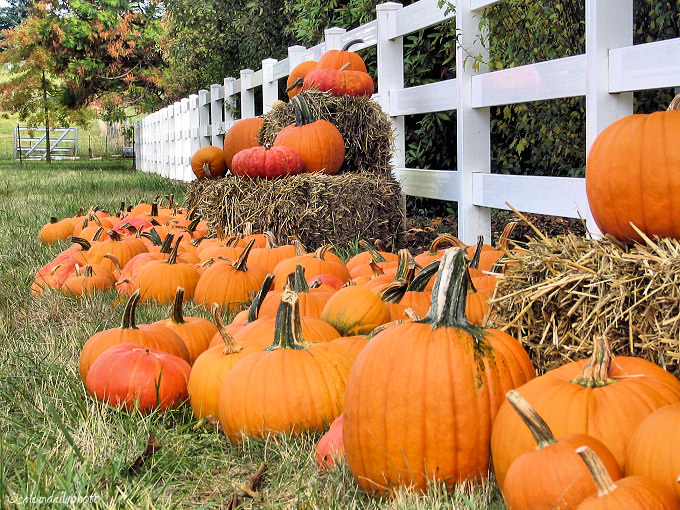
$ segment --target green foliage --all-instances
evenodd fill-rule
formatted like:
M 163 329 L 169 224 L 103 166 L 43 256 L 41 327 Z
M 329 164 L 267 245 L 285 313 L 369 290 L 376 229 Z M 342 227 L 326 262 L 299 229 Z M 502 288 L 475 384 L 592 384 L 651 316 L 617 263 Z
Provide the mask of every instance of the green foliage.
M 166 72 L 170 101 L 180 98 L 216 83 L 221 84 L 226 76 L 238 77 L 241 69 L 260 69 L 264 58 L 284 59 L 287 55 L 287 47 L 295 44 L 294 40 L 284 32 L 288 22 L 280 2 L 276 0 L 208 0 L 201 2 L 186 0 L 168 0 L 164 2 L 166 13 L 164 23 L 165 31 L 160 44 L 168 64 Z
M 35 0 L 8 0 L 6 5 L 0 8 L 0 30 L 5 30 L 13 28 L 21 23 L 25 19 L 28 17 L 30 8 L 33 4 Z

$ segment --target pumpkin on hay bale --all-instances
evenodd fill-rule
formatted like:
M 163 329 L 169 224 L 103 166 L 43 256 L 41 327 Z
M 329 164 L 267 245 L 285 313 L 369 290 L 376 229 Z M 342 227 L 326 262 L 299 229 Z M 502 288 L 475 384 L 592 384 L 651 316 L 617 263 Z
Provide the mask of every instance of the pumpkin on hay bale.
M 499 281 L 494 297 L 490 302 L 492 313 L 489 320 L 493 327 L 504 330 L 521 341 L 529 353 L 540 374 L 565 363 L 585 357 L 591 348 L 594 336 L 609 336 L 614 354 L 646 358 L 680 377 L 680 241 L 669 238 L 650 239 L 641 233 L 644 244 L 624 245 L 610 236 L 599 239 L 580 237 L 571 233 L 549 238 L 536 230 L 537 236 L 524 243 L 517 243 L 517 249 L 508 252 L 504 277 Z
M 290 236 L 297 236 L 306 247 L 315 248 L 328 243 L 347 244 L 362 238 L 374 239 L 379 238 L 391 247 L 398 246 L 403 229 L 404 215 L 402 203 L 402 192 L 400 184 L 392 177 L 354 173 L 336 175 L 316 174 L 301 174 L 273 180 L 243 178 L 231 176 L 216 181 L 196 180 L 189 185 L 186 199 L 189 207 L 197 207 L 213 233 L 218 225 L 229 234 L 241 232 L 247 223 L 251 223 L 254 232 L 271 231 L 279 241 L 284 241 Z
M 392 168 L 391 163 L 394 135 L 392 124 L 380 105 L 369 97 L 341 96 L 334 96 L 328 92 L 321 92 L 317 90 L 305 90 L 299 94 L 304 97 L 313 117 L 327 120 L 336 126 L 342 135 L 345 143 L 345 159 L 338 173 L 356 172 L 387 176 L 391 174 Z M 264 117 L 264 121 L 259 133 L 259 143 L 264 146 L 272 145 L 278 133 L 285 127 L 295 122 L 294 106 L 289 103 L 283 103 L 269 111 Z

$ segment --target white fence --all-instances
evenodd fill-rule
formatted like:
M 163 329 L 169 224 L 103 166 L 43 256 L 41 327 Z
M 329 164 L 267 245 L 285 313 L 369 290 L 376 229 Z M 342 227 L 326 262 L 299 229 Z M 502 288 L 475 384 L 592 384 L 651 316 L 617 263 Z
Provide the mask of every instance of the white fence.
M 302 61 L 317 60 L 324 51 L 339 48 L 352 39 L 362 38 L 365 42 L 352 48 L 377 46 L 377 68 L 378 90 L 374 97 L 393 121 L 396 131 L 395 172 L 406 194 L 458 202 L 458 236 L 467 243 L 473 243 L 479 233 L 490 239 L 490 208 L 507 209 L 506 202 L 524 212 L 570 217 L 584 217 L 592 231 L 596 231 L 587 203 L 584 179 L 535 176 L 515 176 L 490 173 L 490 121 L 489 108 L 493 106 L 579 96 L 586 97 L 586 148 L 590 147 L 597 134 L 612 122 L 633 112 L 633 91 L 680 86 L 680 38 L 633 46 L 633 0 L 585 0 L 586 54 L 491 72 L 484 68 L 473 70 L 471 64 L 463 65 L 468 55 L 487 55 L 480 42 L 480 20 L 484 9 L 500 0 L 458 0 L 454 13 L 439 5 L 439 0 L 421 0 L 406 7 L 392 1 L 377 5 L 376 20 L 350 31 L 338 28 L 326 29 L 324 43 L 310 48 L 295 46 L 288 48 L 288 58 L 281 61 L 265 59 L 259 71 L 242 70 L 238 79 L 229 78 L 144 118 L 135 124 L 137 169 L 187 181 L 194 178 L 189 165 L 191 154 L 201 146 L 209 144 L 222 147 L 224 132 L 235 122 L 228 107 L 238 94 L 241 100 L 240 119 L 255 116 L 254 89 L 262 87 L 263 111 L 267 112 L 278 97 L 278 80 L 286 78 L 290 70 Z M 405 89 L 403 73 L 403 37 L 444 21 L 454 16 L 460 36 L 456 59 L 456 78 Z M 429 170 L 406 168 L 404 160 L 404 116 L 447 110 L 457 110 L 457 169 Z
M 15 126 L 14 131 L 14 138 L 13 151 L 15 159 L 46 159 L 47 151 L 47 131 L 45 127 L 37 127 Z M 77 156 L 78 142 L 78 129 L 73 127 L 66 128 L 50 128 L 50 157 L 54 159 L 73 157 Z

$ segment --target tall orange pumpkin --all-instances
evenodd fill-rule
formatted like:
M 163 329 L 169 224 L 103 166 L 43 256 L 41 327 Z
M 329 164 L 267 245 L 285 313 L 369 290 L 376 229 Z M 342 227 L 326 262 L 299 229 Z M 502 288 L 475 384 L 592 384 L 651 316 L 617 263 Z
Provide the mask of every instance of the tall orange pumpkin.
M 224 146 L 223 151 L 226 164 L 230 170 L 232 166 L 232 160 L 235 154 L 244 149 L 254 147 L 259 145 L 258 138 L 259 131 L 262 126 L 264 119 L 260 117 L 253 117 L 251 118 L 241 119 L 235 122 L 226 132 L 224 138 Z
M 508 391 L 534 377 L 535 371 L 527 354 L 517 340 L 498 330 L 480 328 L 468 322 L 464 314 L 468 283 L 467 267 L 463 249 L 452 249 L 444 255 L 434 287 L 431 307 L 425 319 L 389 326 L 370 340 L 354 362 L 347 388 L 343 436 L 348 466 L 359 486 L 373 493 L 389 492 L 400 486 L 411 486 L 419 491 L 426 491 L 429 482 L 445 483 L 450 490 L 459 481 L 487 477 L 490 461 L 489 442 L 493 420 Z
M 600 133 L 593 144 L 587 158 L 585 181 L 588 200 L 593 217 L 601 231 L 612 235 L 623 242 L 642 241 L 641 237 L 630 224 L 631 222 L 646 235 L 652 239 L 655 235 L 680 239 L 680 176 L 677 170 L 680 166 L 680 110 L 671 111 L 629 115 L 613 123 Z

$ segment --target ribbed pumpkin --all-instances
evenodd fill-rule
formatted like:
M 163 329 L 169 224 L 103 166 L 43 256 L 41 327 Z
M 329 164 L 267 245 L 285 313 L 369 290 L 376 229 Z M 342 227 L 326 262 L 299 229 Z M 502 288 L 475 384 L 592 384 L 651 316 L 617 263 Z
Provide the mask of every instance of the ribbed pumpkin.
M 389 492 L 400 486 L 409 486 L 419 491 L 426 491 L 430 481 L 445 483 L 450 490 L 460 480 L 479 479 L 487 476 L 490 461 L 489 442 L 493 420 L 507 392 L 534 377 L 535 371 L 528 356 L 516 339 L 498 330 L 480 328 L 469 323 L 465 317 L 465 303 L 469 278 L 464 253 L 461 249 L 452 249 L 444 255 L 434 287 L 431 309 L 423 320 L 389 326 L 373 337 L 356 359 L 348 382 L 343 429 L 343 438 L 348 465 L 357 483 L 372 494 Z
M 294 123 L 283 128 L 276 136 L 273 145 L 277 146 L 282 145 L 291 148 L 300 154 L 304 162 L 304 173 L 322 172 L 328 174 L 336 174 L 340 169 L 345 157 L 345 143 L 339 130 L 330 122 L 324 119 L 318 119 L 313 116 L 303 94 L 298 94 L 291 101 L 294 107 L 296 119 Z
M 94 267 L 88 264 L 83 270 L 77 271 L 64 281 L 60 289 L 65 294 L 75 296 L 82 296 L 96 291 L 105 291 L 113 288 L 116 282 L 116 278 L 113 272 L 104 266 L 98 265 Z
M 251 240 L 240 256 L 236 261 L 221 260 L 212 265 L 201 274 L 194 293 L 194 301 L 210 308 L 215 303 L 225 306 L 232 312 L 245 309 L 252 300 L 253 294 L 258 290 L 265 278 L 266 274 L 264 270 L 258 267 L 247 263 L 248 255 L 255 240 Z
M 288 278 L 288 274 L 295 273 L 297 265 L 301 265 L 304 268 L 307 279 L 320 274 L 333 274 L 346 283 L 350 277 L 344 262 L 337 255 L 332 252 L 330 245 L 324 245 L 314 252 L 303 254 L 301 253 L 295 256 L 283 260 L 277 264 L 273 270 L 275 275 L 274 286 L 275 290 L 282 290 Z
M 58 220 L 57 218 L 51 216 L 50 222 L 41 227 L 39 234 L 40 241 L 44 244 L 51 244 L 60 240 L 66 240 L 71 235 L 72 235 L 75 228 L 73 222 L 69 219 Z
M 343 336 L 349 336 L 369 333 L 377 327 L 390 321 L 390 310 L 384 301 L 372 291 L 361 286 L 351 285 L 342 288 L 332 295 L 322 310 L 321 319 L 331 324 Z
M 577 449 L 578 454 L 582 457 L 591 473 L 597 487 L 597 493 L 587 497 L 578 505 L 577 510 L 676 510 L 680 509 L 680 503 L 674 498 L 672 491 L 651 479 L 641 476 L 627 476 L 616 481 L 612 480 L 597 454 L 588 445 Z
M 300 154 L 290 147 L 281 145 L 269 147 L 260 146 L 244 149 L 235 154 L 232 160 L 231 172 L 235 175 L 244 177 L 273 179 L 302 173 L 304 166 L 304 162 Z
M 318 61 L 306 61 L 295 66 L 288 76 L 286 84 L 286 92 L 289 98 L 291 98 L 302 91 L 303 81 L 306 75 L 317 67 Z
M 586 434 L 578 433 L 565 436 L 557 440 L 548 426 L 525 399 L 515 389 L 507 393 L 507 400 L 529 429 L 536 442 L 537 448 L 520 456 L 511 464 L 504 482 L 503 494 L 507 507 L 512 510 L 545 510 L 574 508 L 589 495 L 595 493 L 597 489 L 588 469 L 575 450 L 582 446 L 588 446 L 597 453 L 609 475 L 614 480 L 621 478 L 622 474 L 618 464 L 611 452 L 598 440 Z
M 623 471 L 626 447 L 636 428 L 645 418 L 658 408 L 680 401 L 680 381 L 657 365 L 641 358 L 622 356 L 613 357 L 608 340 L 602 336 L 595 339 L 593 353 L 590 359 L 568 363 L 537 378 L 518 388 L 519 392 L 543 418 L 558 438 L 572 433 L 585 433 L 596 438 L 606 445 L 616 458 Z M 496 478 L 502 490 L 506 472 L 513 460 L 523 453 L 535 449 L 535 443 L 528 430 L 522 429 L 520 419 L 508 404 L 503 404 L 496 418 L 491 439 L 491 447 Z
M 193 172 L 197 178 L 202 179 L 202 178 L 215 179 L 222 177 L 226 174 L 227 168 L 223 149 L 209 145 L 201 147 L 195 151 L 191 158 L 190 163 Z
M 226 377 L 219 394 L 219 419 L 224 431 L 233 442 L 241 441 L 242 434 L 259 437 L 278 432 L 298 434 L 304 431 L 323 431 L 343 410 L 346 383 L 354 357 L 345 347 L 328 343 L 314 344 L 308 347 L 301 333 L 300 319 L 297 303 L 297 293 L 291 290 L 284 293 L 276 320 L 276 331 L 273 344 L 263 351 L 251 354 L 239 362 Z
M 277 245 L 273 233 L 269 232 L 263 232 L 267 240 L 265 247 L 261 248 L 253 248 L 249 257 L 251 263 L 260 267 L 266 271 L 271 272 L 281 260 L 292 257 L 296 255 L 295 247 L 291 244 Z
M 316 69 L 339 69 L 349 62 L 350 65 L 349 69 L 353 70 L 366 72 L 367 70 L 365 63 L 361 56 L 354 52 L 350 52 L 349 48 L 356 44 L 363 43 L 364 39 L 355 39 L 348 42 L 339 50 L 328 50 L 322 55 L 317 64 Z
M 251 118 L 241 119 L 235 122 L 226 132 L 224 138 L 224 146 L 223 151 L 226 164 L 230 170 L 232 166 L 232 160 L 235 154 L 242 150 L 259 145 L 258 138 L 259 131 L 262 126 L 264 119 L 260 117 L 253 117 Z
M 177 288 L 176 293 L 171 310 L 170 318 L 157 321 L 153 324 L 168 328 L 178 335 L 184 343 L 189 353 L 189 363 L 193 365 L 198 356 L 208 348 L 210 340 L 218 331 L 217 326 L 209 320 L 202 317 L 185 317 L 182 310 L 184 298 L 184 290 L 181 286 Z
M 587 196 L 591 211 L 597 225 L 603 233 L 612 235 L 622 242 L 642 241 L 641 237 L 630 224 L 630 221 L 648 237 L 654 236 L 680 238 L 680 205 L 677 198 L 680 194 L 680 179 L 677 170 L 680 166 L 680 146 L 677 142 L 680 132 L 680 110 L 671 111 L 629 115 L 615 122 L 603 130 L 594 141 L 587 158 L 585 179 Z
M 312 291 L 309 287 L 305 279 L 305 270 L 303 266 L 298 264 L 294 273 L 289 276 L 288 286 L 298 293 L 300 313 L 302 317 L 320 317 L 324 307 L 332 294 L 331 292 L 319 291 Z M 262 317 L 276 317 L 281 298 L 284 291 L 278 291 L 274 290 L 269 292 L 262 303 L 259 315 Z
M 141 239 L 130 236 L 122 236 L 114 230 L 109 230 L 108 232 L 110 239 L 94 243 L 88 251 L 88 262 L 94 264 L 101 264 L 112 270 L 115 270 L 115 264 L 105 256 L 109 253 L 112 254 L 118 261 L 121 267 L 124 267 L 135 255 L 149 251 L 145 244 Z
M 135 291 L 129 299 L 124 310 L 121 326 L 101 331 L 95 334 L 86 341 L 81 351 L 79 365 L 79 371 L 82 382 L 86 382 L 88 371 L 96 359 L 107 349 L 115 345 L 132 343 L 144 347 L 159 349 L 182 358 L 188 362 L 189 356 L 188 350 L 182 341 L 173 333 L 174 339 L 159 336 L 153 329 L 139 329 L 136 324 L 135 317 L 135 311 L 139 298 L 139 291 Z
M 369 74 L 363 71 L 357 71 L 349 69 L 349 62 L 339 69 L 316 69 L 310 72 L 304 79 L 303 90 L 315 89 L 329 93 L 335 96 L 340 96 L 347 95 L 359 97 L 364 96 L 371 96 L 374 92 L 374 84 L 373 80 Z
M 680 503 L 680 454 L 680 402 L 660 408 L 644 419 L 636 429 L 627 446 L 625 466 L 627 475 L 641 475 L 654 480 L 660 484 L 670 488 L 675 492 L 676 499 Z
M 365 264 L 369 264 L 371 260 L 378 263 L 390 261 L 398 261 L 398 255 L 394 253 L 379 250 L 374 246 L 365 240 L 359 240 L 358 245 L 364 249 L 364 250 L 351 257 L 346 263 L 346 266 L 353 278 L 354 276 L 352 273 L 354 269 Z
M 86 387 L 97 399 L 113 406 L 122 407 L 128 411 L 138 406 L 141 411 L 150 411 L 157 408 L 161 411 L 176 407 L 187 399 L 187 385 L 191 368 L 185 360 L 161 350 L 132 344 L 122 344 L 113 346 L 102 353 L 91 366 L 85 382 Z

